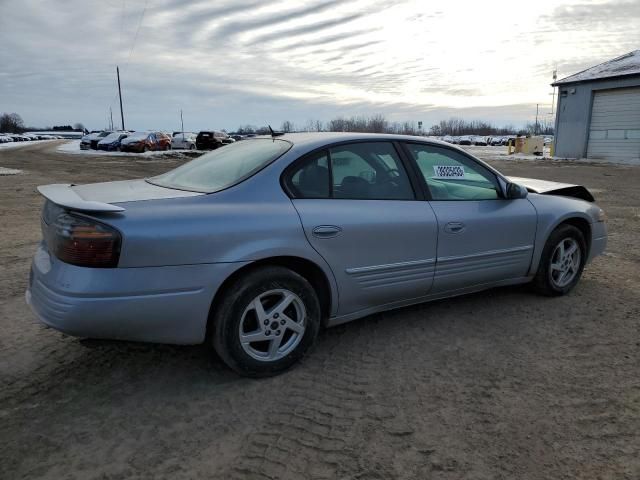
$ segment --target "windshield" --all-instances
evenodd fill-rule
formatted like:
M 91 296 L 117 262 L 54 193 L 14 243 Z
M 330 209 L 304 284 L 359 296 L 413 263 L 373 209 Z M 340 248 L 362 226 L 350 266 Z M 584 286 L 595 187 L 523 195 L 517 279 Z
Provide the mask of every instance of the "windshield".
M 120 136 L 124 134 L 117 132 L 107 135 L 102 141 L 106 142 L 104 143 L 111 142 L 121 139 L 120 138 Z
M 283 140 L 266 138 L 236 143 L 217 149 L 166 173 L 146 180 L 150 183 L 165 187 L 207 193 L 216 192 L 236 184 L 248 178 L 282 155 L 291 148 L 291 144 Z

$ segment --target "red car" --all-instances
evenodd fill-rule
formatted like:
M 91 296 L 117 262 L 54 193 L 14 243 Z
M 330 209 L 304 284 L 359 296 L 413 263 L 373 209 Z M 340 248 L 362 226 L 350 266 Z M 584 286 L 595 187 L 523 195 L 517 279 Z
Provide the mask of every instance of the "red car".
M 135 132 L 128 137 L 122 140 L 120 148 L 122 152 L 135 152 L 140 153 L 148 151 L 159 151 L 171 149 L 171 138 L 167 135 L 161 132 Z

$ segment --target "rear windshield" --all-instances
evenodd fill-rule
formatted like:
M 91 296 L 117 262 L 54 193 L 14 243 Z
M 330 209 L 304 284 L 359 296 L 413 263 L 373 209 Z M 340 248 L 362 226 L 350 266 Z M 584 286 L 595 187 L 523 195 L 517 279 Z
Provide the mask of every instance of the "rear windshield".
M 285 140 L 265 138 L 231 144 L 215 150 L 164 174 L 148 179 L 147 182 L 165 187 L 198 192 L 211 193 L 222 190 L 238 183 L 248 178 L 281 156 L 291 148 L 291 144 Z
M 128 138 L 132 140 L 142 140 L 147 138 L 149 134 L 148 132 L 138 132 L 131 134 Z

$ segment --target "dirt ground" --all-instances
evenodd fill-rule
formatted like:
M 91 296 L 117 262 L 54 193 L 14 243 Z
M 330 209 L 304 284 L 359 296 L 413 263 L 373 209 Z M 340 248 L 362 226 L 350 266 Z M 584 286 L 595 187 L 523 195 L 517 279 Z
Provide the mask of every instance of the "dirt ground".
M 56 142 L 0 151 L 0 166 L 23 170 L 24 174 L 0 177 L 0 478 L 99 479 L 159 478 L 268 479 L 640 479 L 640 167 L 580 164 L 573 162 L 500 160 L 491 162 L 506 174 L 585 184 L 608 214 L 610 235 L 608 253 L 588 266 L 578 287 L 567 297 L 550 299 L 531 294 L 526 287 L 506 288 L 376 315 L 322 332 L 316 346 L 299 366 L 278 377 L 257 381 L 237 377 L 205 348 L 79 340 L 40 326 L 24 302 L 30 259 L 40 238 L 39 216 L 42 200 L 35 191 L 36 185 L 52 183 L 83 183 L 141 177 L 159 173 L 183 161 L 179 158 L 119 158 L 55 153 Z

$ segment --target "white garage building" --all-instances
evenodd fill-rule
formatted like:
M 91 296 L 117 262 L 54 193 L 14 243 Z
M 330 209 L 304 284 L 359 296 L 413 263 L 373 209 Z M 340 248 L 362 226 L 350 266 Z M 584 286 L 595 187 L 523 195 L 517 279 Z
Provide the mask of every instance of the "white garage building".
M 560 80 L 552 85 L 559 88 L 555 128 L 556 134 L 555 157 L 601 159 L 622 163 L 640 164 L 640 49 Z

